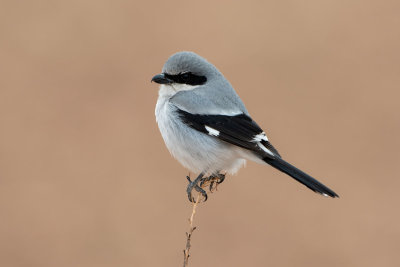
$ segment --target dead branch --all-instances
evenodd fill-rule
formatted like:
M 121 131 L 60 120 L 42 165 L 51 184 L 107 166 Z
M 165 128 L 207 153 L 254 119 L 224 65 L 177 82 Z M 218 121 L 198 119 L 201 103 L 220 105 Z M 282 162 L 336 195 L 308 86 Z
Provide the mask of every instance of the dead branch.
M 192 213 L 189 219 L 189 230 L 190 231 L 186 232 L 187 241 L 186 239 L 186 247 L 184 251 L 183 250 L 184 256 L 184 260 L 183 267 L 187 267 L 190 254 L 191 242 L 191 237 L 193 233 L 193 231 L 197 228 L 193 226 L 193 222 L 194 216 L 196 212 L 196 208 L 200 200 L 200 195 L 199 193 L 196 200 L 193 204 Z

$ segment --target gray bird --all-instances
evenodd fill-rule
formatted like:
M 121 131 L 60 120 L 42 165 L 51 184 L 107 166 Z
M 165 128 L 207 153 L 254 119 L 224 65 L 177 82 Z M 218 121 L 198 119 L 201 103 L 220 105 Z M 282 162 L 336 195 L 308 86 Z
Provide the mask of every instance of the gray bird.
M 159 95 L 155 110 L 156 120 L 165 143 L 171 154 L 185 167 L 195 173 L 199 173 L 198 177 L 192 182 L 188 176 L 189 183 L 187 190 L 189 200 L 193 202 L 192 191 L 194 189 L 199 192 L 207 199 L 207 194 L 201 187 L 205 181 L 211 181 L 210 190 L 214 182 L 221 183 L 224 179 L 226 174 L 234 174 L 249 160 L 263 164 L 268 164 L 292 177 L 312 190 L 325 196 L 338 197 L 336 193 L 312 177 L 283 160 L 277 150 L 273 147 L 265 133 L 250 116 L 243 103 L 229 82 L 216 67 L 203 58 L 192 52 L 178 52 L 170 57 L 164 65 L 161 73 L 153 77 L 152 81 L 160 84 Z

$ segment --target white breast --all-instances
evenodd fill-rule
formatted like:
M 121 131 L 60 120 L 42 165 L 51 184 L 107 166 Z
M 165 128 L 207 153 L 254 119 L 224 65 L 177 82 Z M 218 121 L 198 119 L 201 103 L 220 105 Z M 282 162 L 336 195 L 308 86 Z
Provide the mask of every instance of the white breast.
M 209 136 L 191 128 L 186 125 L 181 121 L 176 112 L 176 107 L 169 102 L 170 97 L 174 95 L 174 91 L 171 90 L 170 86 L 161 86 L 155 112 L 157 122 L 162 136 L 167 147 L 170 152 L 183 166 L 196 173 L 205 172 L 208 174 L 215 172 L 224 171 L 231 173 L 235 173 L 246 161 L 240 157 L 241 153 L 238 148 L 229 144 L 219 140 L 215 137 Z

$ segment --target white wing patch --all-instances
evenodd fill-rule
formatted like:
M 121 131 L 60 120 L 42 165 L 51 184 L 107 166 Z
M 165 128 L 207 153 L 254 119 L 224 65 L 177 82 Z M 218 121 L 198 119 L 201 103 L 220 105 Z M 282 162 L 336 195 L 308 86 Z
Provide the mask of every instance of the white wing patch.
M 275 154 L 268 149 L 262 144 L 260 143 L 262 142 L 257 142 L 258 146 L 264 151 L 271 155 L 271 156 L 275 156 Z
M 262 133 L 256 135 L 253 139 L 254 142 L 261 142 L 262 140 L 267 141 L 269 141 L 265 133 L 266 132 L 262 132 Z
M 210 127 L 206 125 L 205 124 L 205 129 L 207 130 L 209 135 L 214 136 L 219 136 L 220 132 L 217 130 Z

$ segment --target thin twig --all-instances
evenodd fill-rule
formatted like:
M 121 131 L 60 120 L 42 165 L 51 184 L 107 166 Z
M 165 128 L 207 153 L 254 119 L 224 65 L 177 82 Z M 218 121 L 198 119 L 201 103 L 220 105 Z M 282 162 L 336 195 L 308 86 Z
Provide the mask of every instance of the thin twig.
M 183 267 L 187 267 L 190 255 L 191 242 L 191 238 L 193 233 L 196 228 L 197 227 L 193 226 L 194 216 L 196 212 L 197 205 L 199 204 L 201 196 L 201 194 L 197 194 L 197 197 L 193 205 L 192 213 L 189 219 L 189 231 L 185 233 L 187 238 L 186 241 L 186 247 L 184 251 L 183 252 L 184 256 L 184 260 Z M 199 186 L 203 189 L 208 188 L 209 188 L 210 193 L 212 193 L 214 188 L 216 190 L 219 182 L 220 177 L 216 176 L 214 177 L 209 177 L 205 180 L 201 182 Z M 189 172 L 189 177 L 190 177 L 190 173 Z M 189 181 L 190 183 L 190 178 L 189 179 L 188 177 Z M 217 180 L 214 179 L 216 178 Z
M 193 204 L 192 214 L 191 215 L 189 221 L 189 230 L 190 231 L 186 232 L 187 241 L 186 239 L 186 247 L 184 251 L 183 250 L 184 256 L 184 260 L 183 267 L 187 267 L 188 265 L 189 258 L 190 254 L 191 242 L 191 238 L 193 231 L 197 228 L 193 226 L 193 222 L 194 216 L 196 212 L 196 208 L 199 202 L 200 198 L 200 194 L 199 193 L 196 200 Z

